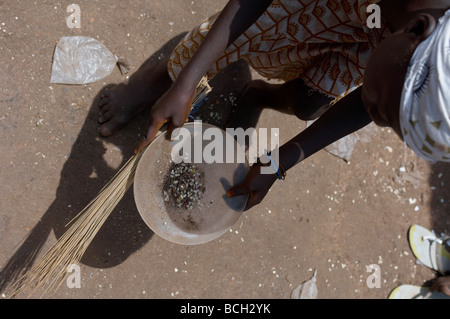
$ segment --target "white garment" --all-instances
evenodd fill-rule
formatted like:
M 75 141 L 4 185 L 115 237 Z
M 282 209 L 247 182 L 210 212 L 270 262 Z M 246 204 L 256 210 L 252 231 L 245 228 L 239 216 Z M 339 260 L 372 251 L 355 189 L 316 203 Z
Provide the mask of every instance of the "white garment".
M 432 34 L 418 46 L 412 58 L 408 69 L 402 94 L 400 109 L 400 123 L 405 143 L 416 153 L 427 160 L 434 162 L 439 161 L 450 162 L 450 9 L 439 19 L 438 24 Z

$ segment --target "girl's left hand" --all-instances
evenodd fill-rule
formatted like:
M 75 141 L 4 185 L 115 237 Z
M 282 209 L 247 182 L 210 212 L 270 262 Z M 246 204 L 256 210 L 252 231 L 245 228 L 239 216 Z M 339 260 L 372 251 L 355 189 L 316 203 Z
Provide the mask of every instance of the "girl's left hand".
M 232 187 L 227 193 L 227 196 L 230 197 L 242 195 L 249 194 L 249 198 L 245 210 L 247 210 L 254 206 L 258 204 L 262 201 L 273 184 L 278 177 L 274 174 L 261 174 L 261 168 L 262 164 L 256 162 L 251 168 L 244 181 L 241 183 Z

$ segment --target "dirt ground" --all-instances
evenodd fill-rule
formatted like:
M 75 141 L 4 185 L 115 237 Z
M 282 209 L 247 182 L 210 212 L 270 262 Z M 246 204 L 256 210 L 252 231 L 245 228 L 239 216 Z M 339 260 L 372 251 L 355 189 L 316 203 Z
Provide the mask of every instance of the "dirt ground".
M 399 284 L 421 284 L 434 278 L 434 273 L 417 263 L 408 245 L 407 232 L 410 225 L 418 224 L 438 232 L 450 233 L 449 165 L 439 164 L 431 165 L 416 157 L 391 130 L 371 127 L 368 139 L 358 142 L 348 162 L 323 150 L 289 171 L 285 181 L 276 182 L 262 203 L 244 214 L 230 230 L 218 239 L 202 245 L 188 246 L 174 244 L 155 235 L 142 220 L 135 205 L 132 188 L 126 195 L 106 222 L 84 256 L 81 265 L 81 288 L 69 288 L 63 285 L 51 298 L 290 298 L 292 291 L 317 270 L 318 298 L 384 299 Z M 61 36 L 84 35 L 98 39 L 114 54 L 128 59 L 134 72 L 149 58 L 151 63 L 170 53 L 169 49 L 181 34 L 195 26 L 205 17 L 221 9 L 226 0 L 118 1 L 75 1 L 81 7 L 81 28 L 69 29 L 66 24 L 68 1 L 24 1 L 2 0 L 0 4 L 0 157 L 0 291 L 41 257 L 64 231 L 64 227 L 100 190 L 131 155 L 148 121 L 144 113 L 116 135 L 105 139 L 98 135 L 97 106 L 98 94 L 105 86 L 125 80 L 117 67 L 109 77 L 97 83 L 79 86 L 50 84 L 52 58 L 56 42 Z M 229 95 L 238 96 L 241 89 L 255 75 L 242 62 L 212 82 L 214 91 L 200 113 L 205 122 L 222 125 L 233 107 Z M 280 127 L 280 143 L 285 142 L 305 128 L 304 121 L 268 110 L 263 112 L 257 127 Z M 369 288 L 367 266 L 377 264 L 381 272 L 380 288 Z

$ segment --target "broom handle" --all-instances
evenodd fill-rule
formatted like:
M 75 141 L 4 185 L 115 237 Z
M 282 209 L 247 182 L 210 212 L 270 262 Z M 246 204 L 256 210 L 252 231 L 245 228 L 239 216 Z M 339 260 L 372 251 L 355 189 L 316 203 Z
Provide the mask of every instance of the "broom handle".
M 209 84 L 206 76 L 204 76 L 201 80 L 197 86 L 197 91 L 192 102 L 192 105 L 191 110 L 202 102 L 204 97 L 208 96 L 207 95 L 212 89 Z M 161 127 L 155 137 L 156 138 L 157 137 L 168 130 L 169 122 L 165 122 Z M 148 146 L 152 143 L 150 143 L 143 149 L 139 151 L 140 152 L 134 155 L 136 155 L 148 148 Z
M 161 127 L 153 140 L 154 140 L 160 135 L 167 131 L 168 127 L 168 122 L 165 122 Z M 146 150 L 151 143 L 151 141 L 149 144 L 138 152 L 134 154 L 137 155 L 141 153 Z

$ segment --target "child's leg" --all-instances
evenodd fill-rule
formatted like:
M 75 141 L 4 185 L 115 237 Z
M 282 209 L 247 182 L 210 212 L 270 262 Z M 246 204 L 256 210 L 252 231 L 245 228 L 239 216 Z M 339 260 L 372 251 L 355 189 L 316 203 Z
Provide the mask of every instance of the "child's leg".
M 167 71 L 167 60 L 163 60 L 155 66 L 145 66 L 137 71 L 127 80 L 115 86 L 111 89 L 102 94 L 99 103 L 100 108 L 99 113 L 98 120 L 101 125 L 100 130 L 100 134 L 104 136 L 112 135 L 116 131 L 128 123 L 135 115 L 146 107 L 150 107 L 165 93 L 172 83 Z
M 264 108 L 270 108 L 285 113 L 294 115 L 303 120 L 312 120 L 317 118 L 325 112 L 329 107 L 333 99 L 313 90 L 309 87 L 301 79 L 297 79 L 280 84 L 273 84 L 260 80 L 255 80 L 250 82 L 242 96 L 239 100 L 237 109 L 235 114 L 228 124 L 227 127 L 240 127 L 244 128 L 255 127 L 261 113 Z

